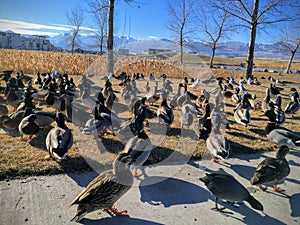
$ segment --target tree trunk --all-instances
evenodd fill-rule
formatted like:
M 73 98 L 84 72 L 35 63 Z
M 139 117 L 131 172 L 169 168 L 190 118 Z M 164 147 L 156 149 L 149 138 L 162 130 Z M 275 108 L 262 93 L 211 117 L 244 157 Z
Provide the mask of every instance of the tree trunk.
M 114 72 L 114 53 L 113 46 L 114 38 L 113 33 L 114 27 L 114 0 L 110 0 L 109 3 L 109 8 L 108 25 L 108 31 L 107 48 L 108 53 L 107 51 L 108 62 L 107 69 L 108 75 Z
M 74 53 L 75 43 L 75 36 L 73 36 L 71 46 L 71 53 L 73 54 Z
M 213 62 L 215 55 L 216 45 L 215 43 L 212 47 L 212 55 L 211 55 L 209 67 L 212 68 L 213 68 Z
M 288 73 L 290 73 L 290 69 L 294 56 L 296 52 L 297 51 L 293 51 L 290 53 L 292 53 L 289 61 L 288 64 L 286 71 L 286 73 L 290 74 Z
M 100 51 L 100 55 L 103 55 L 103 36 L 101 36 L 100 41 L 100 47 L 99 45 Z
M 180 32 L 180 42 L 179 40 L 180 48 L 180 62 L 182 66 L 183 62 L 183 29 L 181 29 Z
M 250 34 L 250 38 L 248 48 L 247 62 L 246 75 L 246 79 L 251 78 L 252 78 L 253 65 L 254 55 L 254 51 L 256 38 L 257 24 L 258 9 L 259 5 L 259 0 L 254 0 L 254 5 L 252 17 L 251 27 Z

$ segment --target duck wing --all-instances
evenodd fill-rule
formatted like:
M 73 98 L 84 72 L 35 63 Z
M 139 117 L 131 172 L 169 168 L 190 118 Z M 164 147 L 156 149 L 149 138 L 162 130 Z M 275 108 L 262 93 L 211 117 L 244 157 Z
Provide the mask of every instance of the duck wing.
M 279 181 L 285 177 L 290 173 L 290 169 L 287 161 L 285 160 L 278 159 L 274 158 L 267 158 L 259 164 L 251 179 L 251 184 L 255 185 L 267 183 L 277 181 Z
M 280 127 L 281 128 L 277 128 L 275 129 L 276 133 L 287 138 L 290 138 L 295 144 L 295 142 L 300 140 L 300 135 L 286 128 Z
M 99 198 L 103 197 L 102 193 L 111 193 L 112 184 L 115 177 L 112 170 L 109 170 L 104 172 L 99 175 L 91 182 L 88 185 L 72 202 L 68 204 L 69 207 L 75 204 L 79 204 L 91 202 L 97 200 L 95 199 L 96 197 L 99 201 Z

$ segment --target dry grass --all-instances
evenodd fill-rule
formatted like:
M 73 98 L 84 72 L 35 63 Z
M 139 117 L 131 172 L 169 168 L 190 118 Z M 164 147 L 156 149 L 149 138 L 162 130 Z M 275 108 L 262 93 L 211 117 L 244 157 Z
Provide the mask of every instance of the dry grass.
M 89 170 L 91 165 L 101 169 L 109 167 L 116 153 L 121 152 L 124 146 L 117 137 L 109 134 L 103 137 L 102 142 L 97 142 L 90 136 L 82 136 L 78 128 L 69 123 L 67 124 L 73 131 L 75 142 L 66 159 L 62 161 L 44 160 L 46 155 L 45 138 L 50 128 L 43 130 L 29 142 L 21 142 L 17 131 L 9 133 L 0 133 L 0 180 L 22 176 L 32 175 L 65 173 L 85 170 Z M 55 68 L 61 68 L 59 62 L 60 58 L 64 58 L 66 62 L 64 72 L 73 71 L 68 74 L 81 74 L 95 62 L 97 56 L 91 55 L 76 55 L 46 52 L 4 50 L 0 50 L 0 61 L 5 63 L 0 65 L 0 70 L 12 69 L 16 71 L 23 69 L 24 73 L 34 74 L 38 71 L 49 71 Z M 155 163 L 164 160 L 172 155 L 172 160 L 186 160 L 191 157 L 200 159 L 206 151 L 206 145 L 203 140 L 195 141 L 190 138 L 187 130 L 180 128 L 179 116 L 180 112 L 176 109 L 175 114 L 174 130 L 164 131 L 165 128 L 158 124 L 156 120 L 150 120 L 149 135 L 155 148 L 150 157 L 148 163 Z M 233 153 L 249 153 L 269 150 L 272 145 L 265 136 L 263 132 L 267 119 L 259 116 L 263 113 L 259 110 L 251 112 L 252 121 L 249 127 L 238 126 L 234 121 L 233 114 L 233 105 L 229 99 L 225 99 L 227 118 L 232 124 L 231 129 L 226 132 L 226 136 L 231 142 Z M 154 60 L 140 60 L 136 58 L 124 58 L 117 68 L 118 71 L 137 72 L 143 72 L 148 75 L 151 71 L 155 76 L 165 72 L 170 77 L 182 77 L 178 79 L 172 78 L 175 84 L 179 83 L 185 75 L 198 74 L 194 67 L 182 68 L 184 72 L 176 67 L 172 67 L 170 62 L 161 62 Z M 265 95 L 264 89 L 269 85 L 268 80 L 261 78 L 271 76 L 295 83 L 299 82 L 299 75 L 284 75 L 265 73 L 253 73 L 262 82 L 262 86 L 247 86 L 251 93 L 255 93 L 261 101 Z M 215 76 L 227 76 L 232 75 L 238 78 L 245 75 L 243 71 L 231 71 L 218 69 L 212 71 Z M 292 119 L 289 115 L 284 126 L 295 131 L 299 132 L 299 113 Z M 289 93 L 290 86 L 286 85 L 282 94 L 284 108 L 290 98 Z M 205 68 L 200 70 L 202 77 L 206 78 L 212 74 Z M 269 65 L 266 60 L 261 60 L 272 68 L 281 64 L 271 61 Z M 113 88 L 118 91 L 122 90 L 118 85 L 118 81 L 114 80 Z M 93 77 L 102 87 L 104 81 L 100 80 L 97 75 Z M 238 60 L 229 58 L 219 58 L 229 64 L 232 60 Z M 75 82 L 79 80 L 81 76 L 73 75 Z M 138 80 L 138 84 L 142 87 L 146 82 Z M 190 91 L 196 94 L 200 94 L 200 89 Z M 0 102 L 5 102 L 4 96 L 0 94 Z M 99 70 L 98 63 L 91 72 Z M 120 116 L 126 119 L 129 114 L 125 113 Z M 232 64 L 238 64 L 240 61 L 232 61 Z M 295 69 L 300 69 L 300 64 L 293 64 L 298 66 Z M 41 106 L 44 110 L 49 110 L 45 106 Z M 158 107 L 151 106 L 155 111 Z M 100 63 L 100 69 L 105 64 Z M 34 63 L 37 67 L 31 67 Z M 191 58 L 190 62 L 196 59 Z M 166 131 L 168 135 L 163 135 Z M 176 86 L 173 91 L 176 92 Z M 88 165 L 85 159 L 89 161 Z M 161 84 L 159 81 L 159 89 Z

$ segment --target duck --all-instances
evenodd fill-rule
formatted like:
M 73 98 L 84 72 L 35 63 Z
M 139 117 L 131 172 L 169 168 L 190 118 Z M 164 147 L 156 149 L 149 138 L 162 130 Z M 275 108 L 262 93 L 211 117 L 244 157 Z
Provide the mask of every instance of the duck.
M 15 88 L 10 88 L 7 95 L 6 94 L 7 104 L 10 106 L 14 108 L 15 111 L 17 107 L 21 102 L 21 100 L 18 96 L 15 91 Z
M 178 98 L 181 98 L 181 92 L 182 84 L 180 83 L 177 87 L 177 91 L 175 95 L 171 98 L 170 102 L 170 106 L 176 107 L 177 105 L 178 107 Z
M 245 87 L 244 86 L 245 80 L 243 79 L 241 79 L 239 83 L 239 88 L 241 92 L 246 93 L 247 91 Z
M 87 186 L 72 202 L 68 204 L 68 208 L 74 205 L 78 205 L 76 214 L 71 221 L 79 221 L 88 213 L 98 210 L 102 210 L 108 213 L 113 216 L 128 216 L 127 210 L 117 210 L 114 204 L 126 193 L 130 190 L 133 185 L 133 177 L 129 167 L 135 160 L 127 153 L 121 152 L 115 159 L 113 163 L 112 169 L 103 172 L 97 176 L 94 180 L 90 182 Z
M 209 190 L 215 197 L 215 208 L 212 209 L 219 211 L 222 211 L 226 208 L 219 208 L 218 205 L 218 200 L 221 199 L 225 200 L 232 203 L 237 202 L 246 201 L 250 204 L 252 208 L 256 210 L 263 211 L 263 206 L 258 200 L 254 198 L 244 186 L 232 176 L 228 174 L 215 173 L 209 174 L 207 172 L 205 177 L 199 178 L 206 186 Z
M 220 121 L 222 116 L 218 113 L 216 113 L 212 121 L 212 128 L 210 133 L 207 139 L 206 140 L 206 144 L 207 148 L 211 154 L 212 158 L 211 160 L 214 162 L 218 162 L 221 160 L 225 160 L 229 157 L 231 148 L 230 149 L 230 144 L 226 137 L 220 131 L 220 129 L 222 124 Z
M 87 135 L 94 134 L 96 138 L 96 134 L 104 132 L 106 128 L 110 128 L 112 130 L 111 118 L 108 113 L 101 113 L 100 106 L 101 105 L 102 107 L 102 104 L 98 102 L 96 102 L 96 104 L 93 108 L 92 110 L 93 118 L 89 119 L 86 123 L 82 132 L 83 134 Z M 106 116 L 102 115 L 104 114 L 108 116 Z
M 234 111 L 234 115 L 235 121 L 239 124 L 241 124 L 247 127 L 250 124 L 251 120 L 250 112 L 249 112 L 252 107 L 249 101 L 249 94 L 244 94 L 242 101 L 235 107 Z
M 238 85 L 236 81 L 235 81 L 233 76 L 230 76 L 229 81 L 230 84 L 234 85 Z
M 285 113 L 282 109 L 281 107 L 282 101 L 282 100 L 281 96 L 278 96 L 275 103 L 274 107 L 274 111 L 276 115 L 276 123 L 281 126 L 282 125 L 283 125 L 286 119 Z
M 196 81 L 195 81 L 188 87 L 192 88 L 196 88 L 200 86 L 201 84 L 201 82 L 199 78 L 197 78 Z
M 277 186 L 278 181 L 279 182 L 289 175 L 290 171 L 289 163 L 288 162 L 285 157 L 289 153 L 289 149 L 287 145 L 282 145 L 276 153 L 276 158 L 270 157 L 265 158 L 262 162 L 260 162 L 255 171 L 250 181 L 252 185 L 257 185 L 260 189 L 265 191 L 268 188 L 262 184 L 265 184 L 270 183 L 274 183 L 273 190 L 277 192 L 284 192 L 284 190 Z
M 145 87 L 144 86 L 144 91 L 145 93 L 149 93 L 150 91 L 149 81 L 147 81 Z
M 48 156 L 45 157 L 48 158 L 52 158 L 63 159 L 65 158 L 67 154 L 69 149 L 72 147 L 73 143 L 73 136 L 71 130 L 66 126 L 65 121 L 64 115 L 60 112 L 56 112 L 56 122 L 58 127 L 52 128 L 47 135 L 46 140 L 46 147 L 48 151 Z
M 193 124 L 194 120 L 196 117 L 195 113 L 193 112 L 189 106 L 189 104 L 182 106 L 182 113 L 180 117 L 181 124 L 181 128 L 185 128 L 183 127 L 185 126 L 189 129 L 192 124 Z
M 296 89 L 295 88 L 291 88 L 290 91 L 292 92 L 291 101 L 292 102 L 289 102 L 285 109 L 285 113 L 288 114 L 293 114 L 297 113 L 298 109 L 299 111 L 300 106 L 299 99 L 299 95 Z
M 271 108 L 273 104 L 273 102 L 271 100 L 270 93 L 270 89 L 268 88 L 266 88 L 265 91 L 266 94 L 264 100 L 262 102 L 262 109 L 264 112 L 270 109 L 271 109 Z
M 293 131 L 278 125 L 276 121 L 276 116 L 275 112 L 271 110 L 267 110 L 264 114 L 269 120 L 265 128 L 265 133 L 267 137 L 268 137 L 270 141 L 279 145 L 285 145 L 289 147 L 291 149 L 300 149 L 300 135 L 294 132 Z M 272 148 L 276 150 L 276 147 Z
M 29 115 L 24 117 L 21 121 L 18 127 L 20 134 L 20 138 L 22 142 L 24 139 L 24 135 L 28 135 L 28 141 L 30 141 L 31 140 L 33 135 L 37 133 L 40 129 L 37 123 L 36 122 L 37 118 L 35 114 L 31 114 Z
M 228 88 L 228 86 L 224 85 L 223 92 L 224 97 L 229 98 L 230 98 L 234 95 L 233 94 L 231 91 L 227 90 Z
M 169 126 L 173 123 L 174 119 L 173 107 L 169 107 L 166 99 L 163 99 L 157 111 L 157 116 L 160 122 L 168 126 Z
M 194 130 L 196 135 L 199 139 L 203 139 L 205 140 L 208 138 L 212 128 L 212 121 L 210 116 L 211 112 L 210 104 L 206 101 L 205 105 L 204 106 L 205 112 L 202 118 L 197 118 L 199 119 L 195 120 Z
M 17 111 L 10 114 L 1 116 L 0 122 L 2 126 L 3 127 L 9 130 L 13 130 L 17 129 L 23 117 L 24 110 L 22 111 Z
M 6 105 L 0 104 L 0 116 L 7 115 L 8 113 L 8 109 Z
M 130 171 L 131 170 L 134 177 L 139 177 L 143 174 L 138 172 L 138 169 L 142 167 L 149 157 L 153 148 L 153 147 L 150 140 L 147 135 L 143 130 L 142 132 L 129 139 L 125 146 L 124 151 L 124 152 L 128 153 L 130 157 L 131 157 L 135 160 L 130 167 Z
M 184 87 L 184 91 L 185 95 L 188 95 L 191 100 L 195 100 L 199 97 L 198 96 L 187 90 L 187 84 L 184 84 L 183 87 Z
M 155 88 L 153 93 L 149 93 L 145 95 L 146 99 L 146 100 L 148 103 L 153 105 L 153 103 L 157 102 L 160 98 L 160 94 L 159 96 L 157 88 L 158 87 L 158 83 L 156 81 L 155 84 L 154 88 Z
M 231 97 L 231 101 L 238 104 L 239 103 L 241 102 L 242 98 L 240 94 L 238 93 L 240 93 L 240 89 L 237 87 L 235 88 L 235 92 Z

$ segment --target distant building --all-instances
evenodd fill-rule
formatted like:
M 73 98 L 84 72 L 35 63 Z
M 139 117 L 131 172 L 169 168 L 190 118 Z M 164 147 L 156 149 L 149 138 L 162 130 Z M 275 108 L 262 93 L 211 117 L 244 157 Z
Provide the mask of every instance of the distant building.
M 118 49 L 118 55 L 125 55 L 125 56 L 129 55 L 129 49 Z
M 16 49 L 33 50 L 43 50 L 47 51 L 55 49 L 54 48 L 54 47 L 47 38 L 46 36 L 38 35 L 34 35 L 27 37 L 21 36 L 21 34 L 13 33 L 1 32 L 0 30 L 0 48 Z
M 149 50 L 148 48 L 148 51 L 150 55 L 153 54 L 158 54 L 162 53 L 171 52 L 171 50 L 169 49 L 154 49 L 150 48 Z

